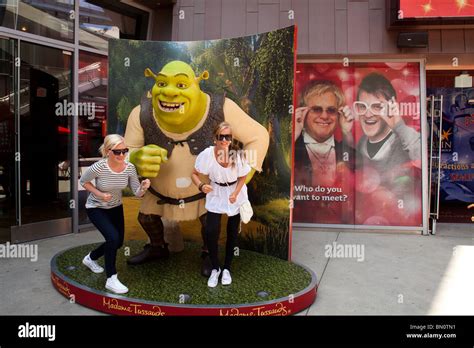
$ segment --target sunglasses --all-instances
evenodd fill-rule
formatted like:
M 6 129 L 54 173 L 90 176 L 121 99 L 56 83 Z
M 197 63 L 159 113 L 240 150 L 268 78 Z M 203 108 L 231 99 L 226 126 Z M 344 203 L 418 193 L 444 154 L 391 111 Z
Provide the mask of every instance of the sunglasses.
M 375 115 L 382 115 L 385 109 L 385 107 L 386 103 L 380 102 L 375 102 L 368 104 L 364 102 L 360 101 L 353 102 L 354 112 L 358 115 L 360 116 L 365 115 L 369 109 L 371 113 Z
M 339 114 L 339 112 L 337 108 L 335 107 L 329 107 L 325 109 L 323 107 L 319 106 L 314 106 L 310 108 L 310 112 L 312 112 L 316 114 L 318 116 L 323 115 L 321 114 L 325 111 L 329 116 L 335 116 Z
M 127 148 L 123 149 L 117 149 L 111 150 L 115 156 L 116 154 L 117 156 L 122 154 L 124 155 L 128 153 L 129 151 L 129 149 Z
M 220 141 L 232 141 L 232 135 L 228 134 L 219 134 L 217 138 Z

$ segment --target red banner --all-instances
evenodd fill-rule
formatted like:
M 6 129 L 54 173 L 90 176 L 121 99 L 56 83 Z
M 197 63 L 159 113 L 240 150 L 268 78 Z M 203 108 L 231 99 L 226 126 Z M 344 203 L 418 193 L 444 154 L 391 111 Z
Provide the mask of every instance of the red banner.
M 474 17 L 474 0 L 400 0 L 400 10 L 399 17 L 403 18 L 421 18 L 444 17 Z

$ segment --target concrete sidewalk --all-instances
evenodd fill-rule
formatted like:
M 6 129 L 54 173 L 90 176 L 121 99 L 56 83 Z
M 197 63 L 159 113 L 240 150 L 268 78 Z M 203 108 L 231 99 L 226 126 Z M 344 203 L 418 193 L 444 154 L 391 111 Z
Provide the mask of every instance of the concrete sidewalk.
M 474 225 L 449 225 L 439 224 L 437 236 L 424 236 L 409 234 L 355 232 L 293 230 L 293 260 L 309 267 L 317 274 L 319 283 L 318 296 L 314 304 L 299 315 L 332 315 L 397 314 L 414 315 L 437 314 L 474 314 L 474 286 L 472 268 L 474 261 Z M 102 315 L 97 312 L 70 302 L 52 287 L 50 279 L 50 260 L 57 252 L 74 246 L 103 241 L 97 230 L 37 241 L 39 258 L 35 263 L 27 259 L 2 259 L 0 270 L 0 315 Z M 350 254 L 327 256 L 329 247 L 359 248 L 363 253 L 352 258 Z

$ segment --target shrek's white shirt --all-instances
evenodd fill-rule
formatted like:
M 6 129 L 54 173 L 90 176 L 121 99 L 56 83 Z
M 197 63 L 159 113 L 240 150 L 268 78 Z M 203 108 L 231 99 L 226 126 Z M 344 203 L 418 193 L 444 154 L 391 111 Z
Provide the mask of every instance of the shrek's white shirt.
M 210 146 L 199 154 L 196 159 L 195 167 L 198 172 L 209 176 L 213 190 L 206 195 L 206 201 L 205 208 L 209 211 L 214 213 L 225 214 L 229 216 L 233 216 L 238 214 L 240 205 L 244 202 L 248 200 L 247 189 L 246 185 L 244 184 L 234 204 L 230 203 L 229 197 L 235 190 L 237 183 L 229 186 L 221 186 L 215 183 L 230 183 L 236 181 L 240 177 L 246 176 L 251 170 L 250 166 L 239 157 L 235 165 L 225 168 L 218 163 L 214 152 L 214 146 Z

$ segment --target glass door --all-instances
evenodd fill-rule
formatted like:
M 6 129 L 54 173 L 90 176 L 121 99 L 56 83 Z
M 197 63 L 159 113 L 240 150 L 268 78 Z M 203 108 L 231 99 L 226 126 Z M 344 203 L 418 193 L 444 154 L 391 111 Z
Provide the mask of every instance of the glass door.
M 21 165 L 22 211 L 22 224 L 69 217 L 70 213 L 69 203 L 70 197 L 70 159 L 72 139 L 70 132 L 73 114 L 68 112 L 74 108 L 69 108 L 68 104 L 71 100 L 71 82 L 72 56 L 58 49 L 22 42 L 20 46 L 21 67 L 20 74 L 20 145 L 22 156 Z
M 6 38 L 0 38 L 0 243 L 4 243 L 10 240 L 10 227 L 17 225 L 17 213 L 16 188 L 15 143 L 15 119 L 14 96 L 14 53 L 17 41 Z
M 3 214 L 11 219 L 4 226 L 11 228 L 11 242 L 21 242 L 49 237 L 71 232 L 71 153 L 72 141 L 71 128 L 75 109 L 71 102 L 72 98 L 72 53 L 63 50 L 18 40 L 9 39 L 10 64 L 2 64 L 2 69 L 6 70 L 6 65 L 10 66 L 11 77 L 7 79 L 7 74 L 2 75 L 2 95 L 7 95 L 9 110 L 7 120 L 3 120 L 3 111 L 0 125 L 10 137 L 8 146 L 9 152 L 2 156 L 0 167 L 4 173 L 2 182 L 10 185 L 2 184 L 4 200 L 14 192 L 14 196 L 7 201 L 16 208 Z M 5 101 L 0 107 L 6 108 L 7 102 Z M 13 223 L 11 218 L 14 214 L 16 218 Z M 7 140 L 2 135 L 2 142 Z M 4 42 L 2 48 L 7 46 Z

